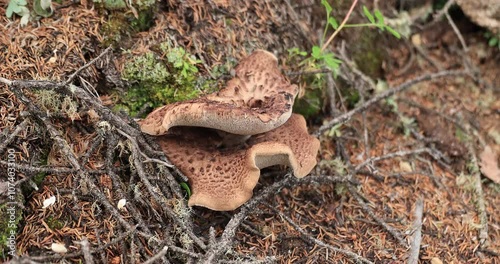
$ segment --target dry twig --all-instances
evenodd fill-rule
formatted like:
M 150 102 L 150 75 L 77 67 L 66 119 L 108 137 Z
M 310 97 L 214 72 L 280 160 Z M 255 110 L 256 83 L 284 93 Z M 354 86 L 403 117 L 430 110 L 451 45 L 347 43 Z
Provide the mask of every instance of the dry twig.
M 405 90 L 420 82 L 453 75 L 463 75 L 467 73 L 463 71 L 443 71 L 437 73 L 420 76 L 416 78 L 406 82 L 394 88 L 388 90 L 368 100 L 360 106 L 348 112 L 329 121 L 325 124 L 320 127 L 317 132 L 313 133 L 317 136 L 329 129 L 335 125 L 340 123 L 344 123 L 351 119 L 354 115 L 361 112 L 365 110 L 374 104 L 395 94 Z
M 406 241 L 403 238 L 400 232 L 391 226 L 390 226 L 383 220 L 377 216 L 375 214 L 371 208 L 365 203 L 360 195 L 352 186 L 348 186 L 348 189 L 351 194 L 358 202 L 361 206 L 364 211 L 376 222 L 386 230 L 390 234 L 397 240 L 400 245 L 406 247 L 407 245 Z
M 150 264 L 155 263 L 164 257 L 168 251 L 168 246 L 165 246 L 155 255 L 146 261 L 142 263 L 146 264 Z M 163 263 L 165 263 L 165 260 L 163 260 Z
M 413 234 L 412 239 L 410 245 L 408 261 L 407 263 L 412 264 L 418 264 L 420 248 L 421 243 L 422 239 L 422 226 L 423 222 L 422 222 L 424 207 L 424 203 L 423 198 L 418 198 L 415 205 L 414 214 L 415 219 L 414 220 L 412 230 L 413 228 Z
M 487 247 L 489 243 L 488 226 L 488 218 L 486 210 L 486 204 L 483 189 L 482 190 L 481 174 L 479 168 L 479 163 L 475 151 L 472 140 L 468 140 L 466 143 L 469 154 L 469 157 L 473 165 L 471 171 L 470 171 L 472 179 L 474 189 L 475 205 L 478 215 L 480 224 L 478 235 L 480 248 L 482 249 Z M 466 127 L 470 127 L 467 124 Z
M 89 243 L 87 239 L 88 238 L 83 238 L 81 242 L 80 242 L 82 254 L 84 257 L 85 263 L 90 264 L 94 264 L 93 259 L 90 252 L 90 248 Z
M 277 182 L 270 186 L 266 188 L 256 196 L 242 206 L 239 212 L 233 216 L 229 222 L 226 226 L 224 231 L 219 240 L 216 244 L 211 245 L 207 250 L 207 252 L 203 258 L 200 263 L 210 264 L 215 262 L 219 256 L 223 254 L 227 250 L 234 239 L 237 229 L 252 210 L 263 201 L 269 197 L 274 193 L 280 189 L 284 188 L 294 183 L 297 180 L 288 173 L 283 180 Z
M 8 137 L 0 143 L 0 154 L 2 154 L 6 148 L 14 139 L 21 131 L 25 130 L 28 124 L 29 120 L 30 119 L 25 119 L 18 125 L 16 127 L 11 133 L 9 133 Z

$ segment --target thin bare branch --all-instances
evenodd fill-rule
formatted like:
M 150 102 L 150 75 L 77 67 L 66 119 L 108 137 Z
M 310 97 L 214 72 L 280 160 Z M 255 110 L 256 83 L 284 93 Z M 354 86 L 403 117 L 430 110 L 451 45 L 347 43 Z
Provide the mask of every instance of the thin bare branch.
M 227 251 L 230 245 L 235 238 L 236 230 L 247 216 L 249 212 L 255 209 L 257 205 L 258 205 L 278 190 L 287 186 L 291 184 L 296 181 L 296 178 L 287 173 L 283 180 L 279 181 L 268 187 L 261 192 L 241 207 L 240 211 L 234 215 L 226 226 L 224 231 L 219 240 L 215 245 L 207 249 L 207 252 L 204 257 L 200 261 L 200 263 L 210 264 L 211 263 L 215 263 L 219 256 L 220 256 L 226 251 Z
M 409 255 L 407 263 L 412 264 L 418 264 L 420 248 L 421 243 L 422 239 L 422 226 L 423 222 L 422 222 L 424 207 L 424 203 L 423 198 L 419 197 L 417 200 L 415 205 L 414 214 L 415 219 L 414 220 L 412 230 L 413 228 L 413 234 L 410 246 Z
M 108 47 L 96 57 L 81 67 L 79 68 L 69 76 L 67 80 L 63 83 L 62 82 L 62 86 L 66 86 L 71 83 L 78 74 L 95 63 L 96 61 L 100 59 L 105 55 L 112 50 L 112 47 Z
M 403 238 L 400 232 L 391 226 L 386 223 L 385 221 L 380 218 L 376 216 L 372 209 L 368 206 L 357 191 L 352 186 L 348 186 L 348 189 L 351 194 L 358 202 L 366 213 L 376 222 L 386 230 L 390 234 L 397 240 L 400 245 L 406 247 L 407 245 L 406 241 Z
M 329 121 L 325 124 L 320 127 L 317 132 L 313 133 L 317 136 L 339 123 L 344 123 L 351 119 L 354 115 L 361 112 L 365 110 L 374 104 L 395 94 L 403 91 L 407 89 L 420 82 L 449 76 L 458 75 L 463 75 L 467 73 L 463 71 L 443 71 L 437 73 L 420 76 L 416 78 L 406 82 L 394 88 L 388 90 L 378 95 L 373 97 L 360 106 L 348 112 Z
M 154 256 L 147 260 L 148 261 L 142 262 L 145 264 L 150 264 L 155 263 L 165 256 L 168 251 L 168 246 L 165 246 Z M 163 262 L 164 264 L 164 261 Z

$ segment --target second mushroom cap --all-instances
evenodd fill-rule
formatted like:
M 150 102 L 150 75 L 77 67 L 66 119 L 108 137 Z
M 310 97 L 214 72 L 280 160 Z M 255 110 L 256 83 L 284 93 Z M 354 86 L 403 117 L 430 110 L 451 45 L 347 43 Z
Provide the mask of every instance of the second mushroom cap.
M 250 199 L 260 176 L 260 169 L 275 165 L 285 165 L 292 168 L 295 176 L 300 178 L 305 176 L 316 166 L 316 156 L 320 145 L 319 140 L 308 134 L 305 119 L 301 115 L 293 114 L 285 124 L 274 130 L 251 137 L 245 145 L 237 145 L 226 148 L 218 147 L 222 138 L 213 130 L 186 127 L 174 129 L 168 134 L 157 138 L 162 149 L 170 160 L 174 164 L 189 178 L 192 194 L 189 200 L 189 206 L 201 206 L 220 211 L 234 210 Z

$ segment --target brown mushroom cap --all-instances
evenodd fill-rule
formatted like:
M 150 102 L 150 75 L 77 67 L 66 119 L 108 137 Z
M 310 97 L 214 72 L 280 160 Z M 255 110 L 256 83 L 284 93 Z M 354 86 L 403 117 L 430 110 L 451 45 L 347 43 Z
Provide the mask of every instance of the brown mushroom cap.
M 158 141 L 168 158 L 189 178 L 192 194 L 189 200 L 189 206 L 201 206 L 220 211 L 234 210 L 250 199 L 260 176 L 260 169 L 275 165 L 286 165 L 292 168 L 296 177 L 304 177 L 316 166 L 316 157 L 320 143 L 316 138 L 308 134 L 305 120 L 301 115 L 293 114 L 285 124 L 275 130 L 252 137 L 248 140 L 247 145 L 232 146 L 227 148 L 218 148 L 222 139 L 215 131 L 203 128 L 181 127 L 174 129 L 166 135 L 159 137 Z
M 287 121 L 291 114 L 293 103 L 298 91 L 297 86 L 290 84 L 280 72 L 277 59 L 272 53 L 262 50 L 257 50 L 249 56 L 243 59 L 235 69 L 235 77 L 227 83 L 225 88 L 217 92 L 200 98 L 172 104 L 161 107 L 149 114 L 144 120 L 140 121 L 142 131 L 151 135 L 163 135 L 173 126 L 196 126 L 216 129 L 239 135 L 253 135 L 269 131 L 280 126 Z

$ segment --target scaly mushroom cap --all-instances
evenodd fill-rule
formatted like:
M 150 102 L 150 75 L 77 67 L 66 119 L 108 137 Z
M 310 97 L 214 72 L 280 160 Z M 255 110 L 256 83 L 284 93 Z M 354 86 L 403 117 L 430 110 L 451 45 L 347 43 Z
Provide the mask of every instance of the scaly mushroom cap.
M 173 129 L 169 134 L 159 137 L 158 141 L 162 149 L 170 160 L 174 164 L 189 178 L 192 194 L 189 200 L 189 206 L 201 206 L 220 211 L 227 211 L 236 209 L 251 198 L 252 192 L 258 181 L 260 174 L 260 169 L 275 165 L 286 165 L 292 168 L 296 177 L 304 177 L 316 166 L 316 157 L 320 144 L 316 138 L 308 134 L 305 120 L 301 115 L 293 114 L 289 120 L 282 126 L 274 130 L 250 138 L 246 145 L 232 146 L 224 149 L 218 148 L 222 139 L 215 131 L 203 128 L 181 127 Z
M 257 50 L 249 56 L 243 59 L 235 69 L 235 77 L 227 83 L 225 88 L 217 92 L 200 98 L 172 104 L 161 107 L 149 114 L 144 120 L 140 121 L 142 131 L 151 135 L 163 135 L 173 126 L 196 126 L 216 129 L 239 135 L 252 135 L 266 132 L 278 127 L 287 121 L 291 114 L 293 103 L 298 91 L 297 86 L 289 83 L 280 72 L 277 59 L 272 53 L 262 50 Z

